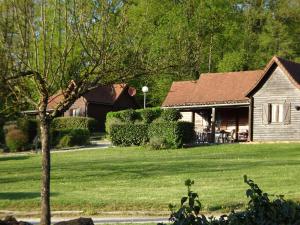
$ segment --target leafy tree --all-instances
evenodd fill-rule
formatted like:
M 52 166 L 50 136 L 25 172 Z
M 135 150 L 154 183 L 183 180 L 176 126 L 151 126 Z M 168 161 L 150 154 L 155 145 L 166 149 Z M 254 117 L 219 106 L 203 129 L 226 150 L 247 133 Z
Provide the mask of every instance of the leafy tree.
M 146 63 L 146 58 L 142 56 L 147 52 L 139 44 L 144 35 L 133 35 L 140 29 L 129 32 L 128 26 L 132 22 L 128 17 L 128 10 L 133 5 L 131 1 L 114 0 L 110 1 L 102 0 L 76 0 L 72 1 L 54 0 L 43 0 L 39 1 L 29 0 L 13 1 L 5 0 L 0 3 L 1 11 L 0 21 L 1 25 L 0 42 L 2 56 L 0 63 L 5 70 L 1 74 L 1 80 L 17 102 L 25 102 L 37 111 L 40 122 L 42 157 L 41 217 L 41 225 L 50 225 L 50 154 L 49 129 L 51 122 L 54 118 L 67 110 L 77 99 L 91 88 L 99 84 L 103 85 L 126 81 L 142 74 L 149 74 L 151 66 Z M 49 97 L 58 91 L 63 94 L 63 99 L 52 112 L 47 110 Z

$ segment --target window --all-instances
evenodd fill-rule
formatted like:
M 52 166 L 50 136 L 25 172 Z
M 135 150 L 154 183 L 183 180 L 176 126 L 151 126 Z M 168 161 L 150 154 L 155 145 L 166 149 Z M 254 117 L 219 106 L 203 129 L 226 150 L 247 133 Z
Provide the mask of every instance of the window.
M 80 108 L 73 108 L 75 109 L 70 109 L 70 116 L 77 117 L 75 116 L 80 116 Z
M 283 104 L 270 104 L 271 116 L 271 121 L 269 122 L 274 123 L 279 123 L 283 122 Z
M 285 102 L 284 104 L 272 103 L 267 103 L 263 104 L 262 119 L 263 124 L 281 123 L 282 124 L 290 124 L 291 122 L 291 103 Z

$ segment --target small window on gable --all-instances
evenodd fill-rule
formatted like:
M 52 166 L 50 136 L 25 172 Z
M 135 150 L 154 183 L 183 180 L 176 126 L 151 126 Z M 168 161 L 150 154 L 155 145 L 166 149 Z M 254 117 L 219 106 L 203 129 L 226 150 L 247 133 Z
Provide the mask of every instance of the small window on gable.
M 281 123 L 286 124 L 290 124 L 291 120 L 291 104 L 286 102 L 283 104 L 271 103 L 267 103 L 263 105 L 263 124 Z
M 274 123 L 279 123 L 283 122 L 283 104 L 271 104 L 270 111 L 271 109 L 271 121 L 269 122 Z
M 72 108 L 74 109 L 70 109 L 70 116 L 77 117 L 75 116 L 80 116 L 80 108 Z

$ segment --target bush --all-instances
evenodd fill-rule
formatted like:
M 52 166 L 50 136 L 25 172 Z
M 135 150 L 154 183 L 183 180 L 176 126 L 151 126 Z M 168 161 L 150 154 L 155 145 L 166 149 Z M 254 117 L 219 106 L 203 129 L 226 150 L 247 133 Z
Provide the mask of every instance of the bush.
M 111 125 L 114 124 L 119 123 L 136 122 L 140 120 L 143 122 L 148 124 L 152 122 L 156 119 L 160 117 L 163 110 L 158 107 L 153 107 L 155 108 L 150 108 L 135 110 L 132 109 L 119 111 L 115 112 L 111 112 L 107 113 L 106 119 L 105 130 L 109 135 L 110 133 Z
M 87 117 L 57 117 L 52 121 L 51 128 L 55 130 L 68 129 L 86 129 L 91 132 L 96 131 L 96 129 L 97 123 L 95 119 Z
M 113 124 L 111 127 L 110 135 L 112 143 L 115 145 L 120 146 L 121 146 L 142 145 L 148 141 L 148 125 L 146 124 L 141 124 L 128 123 L 124 124 Z
M 62 129 L 58 130 L 51 130 L 51 142 L 52 146 L 63 147 L 81 146 L 86 145 L 89 143 L 90 132 L 86 129 Z
M 170 220 L 172 225 L 245 225 L 300 225 L 300 204 L 292 201 L 286 201 L 282 195 L 278 196 L 273 200 L 269 200 L 269 194 L 264 192 L 251 180 L 249 180 L 245 175 L 244 180 L 250 187 L 246 192 L 247 197 L 250 198 L 246 210 L 237 212 L 232 212 L 228 215 L 223 215 L 218 218 L 212 217 L 207 218 L 206 216 L 200 214 L 201 204 L 198 194 L 195 192 L 191 191 L 191 187 L 195 182 L 189 179 L 184 182 L 187 187 L 187 196 L 182 196 L 180 203 L 180 208 L 176 211 L 174 205 L 170 204 L 169 207 L 171 211 Z
M 59 141 L 57 147 L 60 148 L 70 147 L 74 146 L 72 138 L 72 136 L 68 135 L 66 135 L 62 137 Z
M 167 149 L 169 147 L 167 142 L 165 138 L 161 137 L 152 137 L 151 139 L 150 137 L 149 144 L 150 148 L 154 150 L 165 149 Z
M 149 108 L 138 110 L 137 111 L 140 115 L 141 118 L 143 122 L 149 124 L 155 120 L 156 119 L 160 117 L 163 110 L 161 108 L 155 107 L 157 108 Z
M 135 110 L 131 109 L 127 109 L 129 110 L 124 110 L 119 112 L 119 119 L 123 122 L 132 122 L 132 123 L 136 120 L 138 119 L 138 114 Z
M 161 138 L 165 139 L 167 146 L 171 148 L 175 148 L 182 147 L 183 144 L 192 142 L 195 136 L 194 133 L 194 127 L 193 123 L 181 121 L 176 121 L 178 122 L 157 122 L 153 123 L 150 125 L 148 133 L 150 140 L 155 137 L 157 138 Z
M 165 109 L 164 111 L 163 109 L 161 116 L 162 120 L 167 121 L 177 121 L 182 118 L 182 116 L 180 112 L 176 109 Z
M 20 150 L 25 150 L 28 144 L 28 138 L 27 136 L 22 130 L 18 129 L 14 128 L 16 129 L 11 129 L 6 133 L 5 140 L 7 146 L 11 152 L 22 151 Z
M 117 124 L 122 124 L 121 120 L 117 118 L 113 117 L 109 118 L 106 119 L 105 128 L 106 133 L 109 134 L 111 133 L 111 129 L 112 125 Z
M 37 136 L 38 132 L 38 124 L 37 120 L 24 118 L 19 118 L 17 121 L 17 127 L 24 132 L 25 135 L 27 135 L 29 144 L 30 142 L 31 144 L 36 136 Z

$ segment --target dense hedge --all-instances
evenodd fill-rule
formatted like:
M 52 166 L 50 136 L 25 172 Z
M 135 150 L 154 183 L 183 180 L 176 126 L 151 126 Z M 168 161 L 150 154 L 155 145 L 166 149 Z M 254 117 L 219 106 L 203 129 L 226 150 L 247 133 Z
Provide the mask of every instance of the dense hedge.
M 154 149 L 165 148 L 175 148 L 182 147 L 183 144 L 192 142 L 194 135 L 194 127 L 193 123 L 178 121 L 181 117 L 181 115 L 179 111 L 175 109 L 165 109 L 165 110 L 158 108 L 145 108 L 147 109 L 132 110 L 132 109 L 115 112 L 111 112 L 107 114 L 106 125 L 106 130 L 110 137 L 114 145 L 122 145 L 124 146 L 145 144 L 147 141 Z
M 148 124 L 152 123 L 155 119 L 158 119 L 161 115 L 163 110 L 161 108 L 155 107 L 153 108 L 149 108 L 137 110 L 137 111 L 139 114 L 139 118 L 141 118 L 144 123 L 148 123 Z
M 139 123 L 140 124 L 129 123 L 125 123 L 127 124 L 113 124 L 110 129 L 111 129 L 110 134 L 111 140 L 114 145 L 128 146 L 135 145 L 141 145 L 147 142 L 148 140 L 148 125 Z
M 56 130 L 58 129 L 52 129 L 51 132 L 51 145 L 54 146 L 59 147 L 63 147 L 82 146 L 88 144 L 89 142 L 90 133 L 88 129 L 62 129 Z
M 140 123 L 140 122 L 149 124 L 150 123 L 154 120 L 160 117 L 163 110 L 161 108 L 157 107 L 153 107 L 153 108 L 140 109 L 136 110 L 131 109 L 112 112 L 107 113 L 106 120 L 105 129 L 106 133 L 110 134 L 110 129 L 113 124 L 117 124 L 131 122 L 131 123 L 136 122 Z
M 180 112 L 176 109 L 166 109 L 162 111 L 161 116 L 162 120 L 167 121 L 177 121 L 182 118 L 182 116 Z
M 194 127 L 193 123 L 181 121 L 177 121 L 173 122 L 155 122 L 149 125 L 148 135 L 150 140 L 154 138 L 155 139 L 159 138 L 164 140 L 168 147 L 173 148 L 183 147 L 182 146 L 183 144 L 192 142 L 194 137 Z
M 95 131 L 96 129 L 97 124 L 95 119 L 87 117 L 58 117 L 52 120 L 51 128 L 55 130 L 66 129 L 86 129 L 90 131 L 91 132 Z

